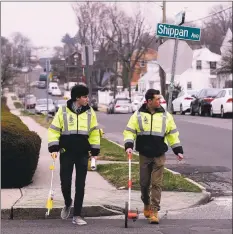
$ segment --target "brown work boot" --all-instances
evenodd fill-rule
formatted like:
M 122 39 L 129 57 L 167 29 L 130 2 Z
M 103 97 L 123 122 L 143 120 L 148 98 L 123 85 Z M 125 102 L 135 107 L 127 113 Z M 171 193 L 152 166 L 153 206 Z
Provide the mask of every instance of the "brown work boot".
M 149 218 L 151 213 L 150 205 L 144 205 L 144 214 L 145 218 Z
M 156 210 L 153 211 L 152 210 L 149 218 L 149 223 L 152 224 L 159 224 L 159 220 L 158 211 Z

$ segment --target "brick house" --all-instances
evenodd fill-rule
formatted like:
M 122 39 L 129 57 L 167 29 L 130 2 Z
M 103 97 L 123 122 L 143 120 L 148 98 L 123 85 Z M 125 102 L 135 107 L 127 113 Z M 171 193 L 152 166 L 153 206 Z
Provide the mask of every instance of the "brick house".
M 145 52 L 137 63 L 136 63 L 133 74 L 132 75 L 131 86 L 137 87 L 138 81 L 146 72 L 147 74 L 147 65 L 148 61 L 156 60 L 157 58 L 157 51 L 151 48 L 148 48 L 146 52 Z M 137 51 L 135 51 L 131 58 L 131 60 L 134 60 L 134 58 L 136 55 Z

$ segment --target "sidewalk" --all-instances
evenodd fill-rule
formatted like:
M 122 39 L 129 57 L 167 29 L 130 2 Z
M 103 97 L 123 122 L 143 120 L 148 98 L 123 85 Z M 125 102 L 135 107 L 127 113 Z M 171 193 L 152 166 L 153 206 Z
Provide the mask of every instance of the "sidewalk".
M 19 116 L 26 125 L 32 130 L 38 133 L 42 139 L 42 142 L 38 166 L 32 184 L 21 189 L 2 189 L 1 192 L 2 219 L 7 219 L 10 217 L 14 219 L 29 219 L 44 218 L 46 210 L 45 207 L 50 185 L 51 172 L 49 169 L 49 165 L 53 162 L 47 150 L 47 129 L 42 127 L 29 117 Z M 87 177 L 84 204 L 83 215 L 87 217 L 109 216 L 122 214 L 125 204 L 128 198 L 128 190 L 118 190 L 106 181 L 96 172 L 88 172 Z M 169 211 L 182 209 L 186 208 L 209 201 L 210 195 L 204 189 L 202 193 L 174 192 L 162 192 L 161 208 L 160 215 L 161 217 Z M 51 212 L 50 218 L 59 218 L 61 209 L 63 207 L 64 203 L 60 187 L 59 166 L 59 159 L 56 163 L 54 175 L 54 187 L 55 193 L 54 204 L 54 208 Z M 138 208 L 139 212 L 142 212 L 143 205 L 140 198 L 140 191 L 132 191 L 132 208 L 134 209 Z M 20 114 L 18 110 L 15 109 L 13 102 L 10 96 L 14 96 L 14 94 L 10 93 L 6 95 L 7 97 L 7 104 L 13 114 Z M 74 170 L 72 190 L 72 196 L 74 196 L 74 192 L 75 170 Z

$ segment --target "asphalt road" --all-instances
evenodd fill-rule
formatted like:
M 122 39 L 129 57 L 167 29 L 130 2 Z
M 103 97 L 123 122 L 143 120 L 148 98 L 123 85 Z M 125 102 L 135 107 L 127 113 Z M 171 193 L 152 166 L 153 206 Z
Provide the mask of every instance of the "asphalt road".
M 175 157 L 170 149 L 167 155 L 167 167 L 187 175 L 196 181 L 203 182 L 206 187 L 214 193 L 221 195 L 223 190 L 228 192 L 232 190 L 232 119 L 222 119 L 218 118 L 204 117 L 185 115 L 174 115 L 175 122 L 180 133 L 180 137 L 184 150 L 185 159 L 183 164 L 177 164 Z M 123 144 L 123 137 L 122 133 L 131 115 L 129 114 L 118 114 L 110 115 L 98 112 L 98 121 L 103 128 L 107 137 L 120 144 Z
M 42 233 L 51 234 L 79 233 L 92 234 L 117 234 L 130 233 L 134 234 L 143 233 L 168 234 L 212 234 L 228 234 L 232 233 L 232 220 L 221 220 L 216 222 L 216 220 L 164 220 L 158 225 L 152 225 L 148 224 L 146 220 L 138 220 L 134 223 L 130 221 L 128 229 L 124 228 L 124 220 L 120 219 L 92 219 L 88 221 L 88 225 L 84 226 L 74 226 L 70 220 L 62 221 L 64 220 L 41 220 L 29 221 L 15 220 L 9 221 L 1 220 L 1 234 L 9 234 L 13 233 L 22 234 L 44 234 Z
M 37 99 L 43 98 L 47 98 L 47 89 L 39 89 L 36 87 L 31 87 L 30 89 L 31 93 L 35 95 Z M 38 81 L 39 79 L 40 72 L 38 71 L 33 71 L 28 74 L 29 83 L 33 82 L 34 81 Z M 20 76 L 16 79 L 21 82 L 21 86 L 25 86 L 24 78 L 24 74 L 20 74 Z M 48 95 L 48 98 L 54 100 L 64 99 L 63 98 L 63 96 L 60 97 L 56 96 Z M 62 92 L 64 91 L 63 86 L 62 84 L 60 87 L 60 88 Z

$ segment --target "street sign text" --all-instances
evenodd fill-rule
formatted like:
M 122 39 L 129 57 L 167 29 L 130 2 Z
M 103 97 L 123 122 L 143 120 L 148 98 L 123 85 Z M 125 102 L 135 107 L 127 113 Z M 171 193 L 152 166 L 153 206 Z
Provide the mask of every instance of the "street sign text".
M 200 39 L 201 33 L 200 28 L 196 28 L 180 26 L 173 25 L 167 24 L 158 24 L 157 27 L 157 36 L 164 37 L 175 38 L 179 39 L 196 41 L 200 41 Z

